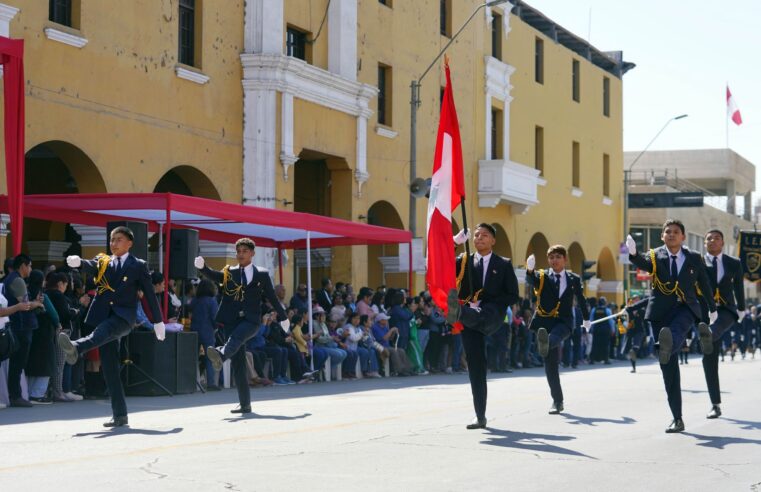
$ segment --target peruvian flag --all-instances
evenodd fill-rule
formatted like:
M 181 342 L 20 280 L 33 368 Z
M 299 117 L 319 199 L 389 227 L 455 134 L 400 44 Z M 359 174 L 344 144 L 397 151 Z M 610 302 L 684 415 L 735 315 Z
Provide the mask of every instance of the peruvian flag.
M 447 310 L 447 293 L 456 286 L 456 278 L 454 248 L 452 237 L 452 213 L 461 202 L 465 195 L 463 173 L 463 162 L 459 126 L 452 92 L 449 67 L 445 62 L 446 82 L 440 113 L 440 118 L 433 167 L 432 178 L 427 218 L 427 266 L 426 281 L 433 300 L 446 314 Z
M 728 86 L 726 88 L 726 93 L 727 109 L 728 117 L 738 126 L 742 124 L 742 119 L 741 114 L 735 100 L 732 95 Z

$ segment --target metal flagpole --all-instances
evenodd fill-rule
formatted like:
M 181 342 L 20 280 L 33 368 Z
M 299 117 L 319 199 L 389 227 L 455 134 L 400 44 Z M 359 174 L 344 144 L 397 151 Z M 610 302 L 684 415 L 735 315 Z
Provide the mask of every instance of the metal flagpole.
M 313 335 L 313 318 L 311 286 L 312 285 L 311 276 L 311 235 L 310 231 L 307 231 L 306 246 L 307 244 L 307 286 L 308 308 L 309 336 L 310 343 Z M 310 358 L 310 370 L 314 371 L 314 358 L 311 343 L 309 344 Z

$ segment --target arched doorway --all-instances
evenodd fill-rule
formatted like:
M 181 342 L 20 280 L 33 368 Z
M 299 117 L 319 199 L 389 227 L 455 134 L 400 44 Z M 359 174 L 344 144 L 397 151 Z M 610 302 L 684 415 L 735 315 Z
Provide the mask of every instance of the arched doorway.
M 496 242 L 494 250 L 497 254 L 503 257 L 512 259 L 512 248 L 511 244 L 503 227 L 498 224 L 494 223 L 493 225 L 496 230 Z
M 25 154 L 25 194 L 63 194 L 86 193 L 103 193 L 107 192 L 104 180 L 96 165 L 84 151 L 69 142 L 59 141 L 48 141 L 34 146 Z M 67 224 L 35 219 L 25 219 L 22 243 L 22 248 L 30 254 L 35 262 L 35 267 L 42 267 L 51 262 L 60 262 L 69 254 L 82 255 L 81 236 L 71 224 Z
M 381 285 L 386 285 L 390 287 L 407 288 L 407 273 L 393 271 L 398 269 L 398 261 L 394 259 L 399 257 L 399 244 L 386 244 L 384 245 L 368 245 L 368 253 L 367 270 L 368 286 L 374 289 Z M 371 206 L 367 213 L 367 224 L 400 229 L 404 228 L 402 220 L 394 206 L 386 201 L 378 201 Z
M 549 244 L 545 236 L 541 233 L 538 232 L 534 234 L 529 242 L 526 253 L 526 258 L 532 254 L 534 254 L 536 259 L 536 268 L 548 268 L 547 255 L 547 251 L 549 248 Z
M 220 200 L 220 195 L 213 183 L 203 172 L 194 167 L 186 165 L 182 165 L 173 168 L 166 172 L 159 180 L 155 186 L 153 191 L 156 193 L 172 193 L 189 196 Z
M 567 268 L 577 274 L 581 275 L 582 271 L 582 266 L 583 262 L 586 259 L 582 248 L 579 243 L 573 242 L 568 249 L 568 257 Z
M 616 281 L 616 268 L 614 256 L 609 248 L 604 247 L 598 256 L 597 263 L 597 277 L 604 281 Z

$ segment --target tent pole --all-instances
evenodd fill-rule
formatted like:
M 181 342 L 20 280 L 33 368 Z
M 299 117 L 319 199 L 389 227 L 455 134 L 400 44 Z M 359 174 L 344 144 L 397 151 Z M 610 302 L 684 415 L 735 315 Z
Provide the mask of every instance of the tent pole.
M 164 261 L 163 265 L 164 273 L 164 282 L 165 286 L 163 304 L 163 313 L 165 320 L 168 320 L 168 311 L 169 295 L 168 291 L 169 287 L 169 275 L 170 253 L 171 217 L 171 195 L 167 194 L 166 211 L 166 224 L 164 242 Z
M 414 272 L 413 267 L 412 240 L 408 244 L 409 271 L 408 278 L 409 289 L 408 294 L 409 297 L 414 297 L 413 291 L 413 276 Z
M 279 278 L 279 282 L 282 286 L 283 282 L 283 273 L 282 256 L 282 252 L 279 245 L 278 246 L 277 250 L 278 260 Z
M 310 231 L 307 231 L 306 243 L 307 249 L 307 286 L 308 308 L 309 336 L 310 342 L 309 346 L 310 354 L 310 365 L 312 372 L 314 369 L 314 359 L 312 349 L 311 341 L 313 334 L 313 316 L 312 305 L 311 282 L 311 235 Z

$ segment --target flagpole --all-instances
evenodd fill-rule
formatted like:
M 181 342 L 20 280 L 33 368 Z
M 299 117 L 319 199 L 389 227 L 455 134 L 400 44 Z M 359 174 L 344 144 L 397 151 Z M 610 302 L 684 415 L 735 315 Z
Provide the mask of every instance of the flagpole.
M 729 141 L 728 130 L 729 126 L 728 123 L 730 115 L 729 114 L 729 110 L 728 101 L 727 99 L 725 106 L 726 106 L 725 113 L 725 138 L 726 148 L 729 149 Z M 726 95 L 729 90 L 728 87 L 728 81 L 725 85 L 725 98 L 726 100 Z
M 469 285 L 469 292 L 472 297 L 475 293 L 473 289 L 473 281 L 471 271 L 473 267 L 470 258 L 470 253 L 469 242 L 467 239 L 465 243 L 466 259 L 467 257 L 466 265 L 466 269 Z M 464 195 L 461 199 L 460 206 L 462 214 L 463 225 L 463 229 L 468 232 L 468 227 L 467 222 L 465 206 L 465 199 Z

